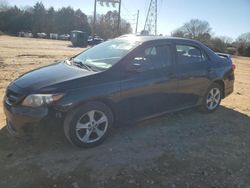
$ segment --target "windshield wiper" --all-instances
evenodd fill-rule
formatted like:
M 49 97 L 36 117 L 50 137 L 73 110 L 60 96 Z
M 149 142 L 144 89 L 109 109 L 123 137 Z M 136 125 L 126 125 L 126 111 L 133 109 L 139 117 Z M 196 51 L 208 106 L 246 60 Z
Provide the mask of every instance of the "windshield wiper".
M 85 68 L 85 69 L 90 71 L 94 71 L 91 67 L 85 64 L 81 63 L 79 64 L 81 68 Z
M 74 65 L 80 68 L 83 68 L 89 71 L 94 71 L 91 67 L 91 66 L 85 64 L 79 61 L 75 61 L 74 59 L 71 60 L 73 64 Z

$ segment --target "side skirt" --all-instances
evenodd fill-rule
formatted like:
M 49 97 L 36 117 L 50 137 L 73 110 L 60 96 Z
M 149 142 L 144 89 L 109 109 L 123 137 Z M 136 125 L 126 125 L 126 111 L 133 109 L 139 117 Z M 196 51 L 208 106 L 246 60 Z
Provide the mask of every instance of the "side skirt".
M 199 106 L 199 102 L 198 104 L 193 105 L 189 106 L 191 105 L 183 107 L 174 109 L 175 110 L 170 110 L 159 113 L 145 117 L 139 119 L 134 122 L 139 122 L 144 121 L 150 119 L 151 119 L 165 115 L 169 113 L 177 112 L 180 111 L 192 108 Z

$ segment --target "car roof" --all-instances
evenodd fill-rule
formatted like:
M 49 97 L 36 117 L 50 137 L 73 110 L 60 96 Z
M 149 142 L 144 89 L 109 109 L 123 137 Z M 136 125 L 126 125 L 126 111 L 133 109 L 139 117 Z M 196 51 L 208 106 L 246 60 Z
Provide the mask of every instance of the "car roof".
M 126 35 L 123 35 L 117 38 L 120 39 L 125 39 L 129 40 L 138 41 L 142 43 L 161 41 L 167 41 L 184 42 L 188 42 L 199 45 L 207 54 L 211 59 L 218 59 L 218 55 L 217 55 L 209 48 L 205 45 L 199 41 L 194 40 L 185 38 L 173 37 L 156 36 L 154 35 L 137 35 L 130 34 Z
M 199 43 L 200 45 L 200 42 L 195 40 L 185 38 L 173 37 L 156 36 L 154 35 L 134 35 L 131 34 L 127 35 L 123 35 L 117 38 L 132 39 L 136 41 L 146 42 L 153 41 L 164 40 L 175 41 L 190 42 Z

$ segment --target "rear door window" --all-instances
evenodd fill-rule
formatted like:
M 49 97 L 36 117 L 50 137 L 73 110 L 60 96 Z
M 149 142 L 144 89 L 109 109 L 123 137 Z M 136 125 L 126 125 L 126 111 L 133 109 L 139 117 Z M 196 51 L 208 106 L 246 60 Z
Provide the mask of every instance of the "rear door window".
M 197 63 L 201 63 L 206 62 L 206 59 L 203 53 L 200 48 L 194 46 L 188 45 L 176 45 L 176 49 L 177 61 L 179 64 L 184 64 Z

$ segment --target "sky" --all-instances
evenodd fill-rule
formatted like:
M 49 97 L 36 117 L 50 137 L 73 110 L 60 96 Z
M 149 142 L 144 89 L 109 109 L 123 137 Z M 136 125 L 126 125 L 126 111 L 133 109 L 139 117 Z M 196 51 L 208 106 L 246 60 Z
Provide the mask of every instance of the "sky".
M 186 22 L 187 22 L 191 19 L 199 19 L 208 21 L 211 27 L 214 36 L 226 36 L 235 39 L 242 33 L 250 32 L 250 0 L 158 0 L 158 22 L 157 26 L 158 30 L 158 34 L 170 35 L 172 31 L 181 26 Z M 135 29 L 136 21 L 136 15 L 138 9 L 140 11 L 138 29 L 139 32 L 143 29 L 145 22 L 150 0 L 122 0 L 121 17 L 132 24 L 133 29 Z M 94 0 L 39 0 L 47 7 L 53 6 L 58 9 L 64 6 L 70 6 L 76 9 L 80 8 L 86 15 L 93 15 L 94 4 Z M 36 0 L 7 0 L 10 5 L 16 5 L 21 7 L 32 6 L 38 1 Z M 117 10 L 118 6 L 114 9 L 111 5 L 109 8 L 103 7 L 98 4 L 97 7 L 97 13 L 105 13 L 109 10 Z

